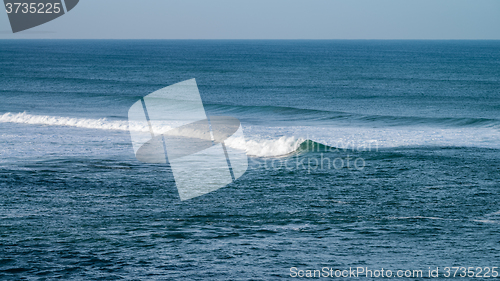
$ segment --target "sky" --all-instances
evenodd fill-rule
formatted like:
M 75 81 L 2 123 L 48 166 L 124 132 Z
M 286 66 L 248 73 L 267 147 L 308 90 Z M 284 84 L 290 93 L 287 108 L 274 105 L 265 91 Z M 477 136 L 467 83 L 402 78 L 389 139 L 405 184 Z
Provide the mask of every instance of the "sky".
M 500 39 L 500 0 L 494 0 L 248 0 L 80 0 L 79 4 L 67 14 L 43 25 L 16 34 L 12 33 L 6 12 L 0 12 L 0 39 L 25 39 L 29 38 L 58 39 Z

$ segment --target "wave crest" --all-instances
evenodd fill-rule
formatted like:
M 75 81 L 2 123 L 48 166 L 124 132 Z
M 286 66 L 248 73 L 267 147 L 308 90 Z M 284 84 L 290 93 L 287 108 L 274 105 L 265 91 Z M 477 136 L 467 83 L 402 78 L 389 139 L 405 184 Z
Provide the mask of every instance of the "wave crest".
M 284 136 L 274 140 L 267 139 L 265 140 L 245 140 L 241 138 L 230 138 L 225 141 L 226 145 L 232 148 L 242 150 L 246 150 L 248 156 L 263 157 L 275 157 L 287 155 L 294 152 L 298 151 L 301 144 L 306 140 L 302 139 L 293 137 L 286 137 Z
M 0 116 L 0 123 L 14 123 L 36 125 L 59 126 L 66 126 L 90 129 L 111 130 L 128 131 L 128 130 L 149 132 L 149 127 L 141 123 L 124 121 L 110 121 L 105 118 L 97 119 L 78 118 L 55 116 L 35 115 L 27 114 L 26 112 L 13 114 L 13 113 L 8 112 Z M 167 125 L 162 125 L 160 129 L 166 131 L 172 127 Z

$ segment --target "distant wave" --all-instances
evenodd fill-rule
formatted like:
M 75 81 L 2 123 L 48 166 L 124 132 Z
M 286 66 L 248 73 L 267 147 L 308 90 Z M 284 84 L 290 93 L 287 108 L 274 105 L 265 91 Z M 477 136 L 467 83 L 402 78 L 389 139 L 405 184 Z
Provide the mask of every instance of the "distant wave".
M 350 123 L 355 122 L 361 124 L 387 126 L 412 126 L 416 125 L 423 126 L 458 127 L 496 127 L 500 128 L 500 119 L 487 118 L 441 117 L 377 115 L 360 114 L 340 111 L 332 111 L 312 109 L 304 109 L 292 107 L 268 106 L 252 106 L 232 105 L 208 104 L 207 107 L 221 115 L 230 114 L 241 114 L 244 116 L 268 116 L 269 119 L 285 120 L 294 122 L 299 121 L 346 121 Z

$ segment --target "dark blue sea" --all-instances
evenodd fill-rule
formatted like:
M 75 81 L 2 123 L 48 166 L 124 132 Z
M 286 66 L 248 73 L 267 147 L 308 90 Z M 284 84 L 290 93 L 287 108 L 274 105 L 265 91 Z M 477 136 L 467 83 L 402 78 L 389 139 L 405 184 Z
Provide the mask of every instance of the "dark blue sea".
M 357 268 L 392 271 L 392 279 L 421 280 L 498 280 L 500 261 L 500 41 L 186 41 L 0 40 L 0 280 L 266 280 L 295 279 L 310 272 L 328 279 L 376 280 L 366 274 L 347 278 L 323 275 Z M 225 145 L 247 153 L 249 167 L 243 176 L 227 186 L 199 197 L 181 202 L 169 164 L 143 164 L 134 157 L 127 112 L 134 103 L 154 91 L 195 77 L 208 116 L 225 115 L 240 119 L 245 139 Z M 422 271 L 423 276 L 397 277 L 397 271 Z M 459 278 L 463 268 L 472 269 L 474 277 Z M 446 267 L 460 267 L 449 276 Z M 438 277 L 429 277 L 429 269 L 438 271 Z

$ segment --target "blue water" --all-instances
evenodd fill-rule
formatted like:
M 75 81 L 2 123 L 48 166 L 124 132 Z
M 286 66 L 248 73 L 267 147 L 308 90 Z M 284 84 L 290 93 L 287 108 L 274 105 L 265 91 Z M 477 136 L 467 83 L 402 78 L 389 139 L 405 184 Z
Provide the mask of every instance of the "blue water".
M 500 267 L 500 41 L 186 41 L 0 40 L 0 280 L 160 280 L 181 279 L 204 280 L 269 280 L 290 278 L 290 268 L 306 269 L 365 267 L 370 269 L 417 270 L 440 267 L 440 279 L 445 280 L 443 267 Z M 128 130 L 127 113 L 133 103 L 153 91 L 195 77 L 208 115 L 227 115 L 240 118 L 247 142 L 227 144 L 236 149 L 245 149 L 249 157 L 249 169 L 239 180 L 219 190 L 187 201 L 180 201 L 169 165 L 139 163 L 135 158 Z M 316 165 L 324 159 L 350 161 L 351 166 L 332 167 Z M 362 168 L 353 168 L 354 159 L 362 159 Z

